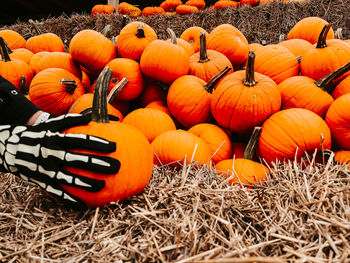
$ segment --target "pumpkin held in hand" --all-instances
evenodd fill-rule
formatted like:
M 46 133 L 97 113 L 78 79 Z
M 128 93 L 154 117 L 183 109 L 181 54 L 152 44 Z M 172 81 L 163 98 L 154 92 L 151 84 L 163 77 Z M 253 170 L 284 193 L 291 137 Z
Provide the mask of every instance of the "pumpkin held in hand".
M 136 128 L 129 125 L 114 121 L 109 122 L 106 108 L 107 102 L 107 92 L 109 83 L 113 72 L 106 66 L 99 76 L 99 80 L 96 86 L 94 102 L 92 108 L 92 121 L 87 125 L 74 127 L 66 130 L 65 133 L 79 133 L 98 136 L 116 143 L 117 147 L 115 152 L 109 153 L 92 152 L 95 154 L 109 156 L 120 161 L 120 168 L 117 174 L 101 174 L 71 167 L 66 168 L 68 171 L 85 176 L 90 178 L 101 179 L 105 180 L 105 187 L 101 191 L 94 193 L 88 192 L 84 190 L 68 186 L 63 186 L 64 189 L 70 193 L 79 197 L 86 203 L 88 207 L 94 207 L 106 205 L 112 202 L 121 201 L 133 195 L 140 193 L 148 183 L 151 177 L 153 168 L 153 157 L 152 148 L 146 137 Z M 91 151 L 75 150 L 84 153 L 91 153 Z

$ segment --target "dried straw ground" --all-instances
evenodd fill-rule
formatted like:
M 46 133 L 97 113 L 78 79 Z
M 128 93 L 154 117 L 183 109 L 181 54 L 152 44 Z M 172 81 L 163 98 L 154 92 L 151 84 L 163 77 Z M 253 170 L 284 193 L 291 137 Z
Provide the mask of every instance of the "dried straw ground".
M 127 201 L 85 211 L 74 211 L 63 207 L 53 201 L 37 187 L 21 181 L 10 174 L 0 174 L 0 261 L 5 262 L 207 262 L 317 262 L 350 262 L 350 171 L 343 165 L 334 164 L 331 159 L 324 165 L 314 163 L 303 168 L 295 162 L 291 162 L 277 165 L 264 186 L 253 188 L 229 185 L 221 176 L 217 176 L 214 170 L 204 166 L 198 167 L 194 163 L 177 171 L 168 167 L 155 167 L 151 181 L 143 192 Z

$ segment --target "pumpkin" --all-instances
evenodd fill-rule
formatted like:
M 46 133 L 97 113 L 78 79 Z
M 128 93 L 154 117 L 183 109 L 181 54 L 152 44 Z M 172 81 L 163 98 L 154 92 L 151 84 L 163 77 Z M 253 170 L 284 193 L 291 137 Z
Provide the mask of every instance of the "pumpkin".
M 159 135 L 169 130 L 177 130 L 174 122 L 170 116 L 162 111 L 156 109 L 148 108 L 140 108 L 135 110 L 134 110 L 125 116 L 123 123 L 131 125 L 139 129 L 146 136 L 150 143 Z
M 182 1 L 180 0 L 167 0 L 163 1 L 160 5 L 160 7 L 162 7 L 166 12 L 170 12 L 175 11 L 177 6 L 182 4 Z
M 127 15 L 131 17 L 137 17 L 141 15 L 142 13 L 142 11 L 137 7 L 126 2 L 121 2 L 118 6 L 118 12 L 121 14 Z
M 295 108 L 303 108 L 308 109 L 314 112 L 319 115 L 323 118 L 325 115 L 329 107 L 334 101 L 333 97 L 328 93 L 331 89 L 332 82 L 346 72 L 350 70 L 350 61 L 349 63 L 337 70 L 329 74 L 321 79 L 316 81 L 306 76 L 295 76 L 287 79 L 281 82 L 278 86 L 281 92 L 282 98 L 282 109 Z
M 182 4 L 177 6 L 175 11 L 177 15 L 178 14 L 183 15 L 190 14 L 194 12 L 195 12 L 200 10 L 195 6 L 188 5 Z
M 111 104 L 114 99 L 117 95 L 125 86 L 128 81 L 126 78 L 124 78 L 116 84 L 109 92 L 107 98 L 107 112 L 109 116 L 114 116 L 113 120 L 117 120 L 122 121 L 124 117 L 122 113 L 116 108 Z M 86 114 L 91 112 L 93 103 L 94 93 L 86 93 L 76 99 L 69 109 L 68 113 L 73 113 Z
M 347 76 L 347 77 L 340 81 L 335 87 L 332 93 L 332 97 L 335 99 L 336 99 L 341 96 L 345 94 L 350 93 L 350 76 Z
M 301 108 L 289 108 L 291 109 L 282 110 L 273 114 L 263 123 L 259 141 L 258 150 L 260 157 L 270 164 L 277 161 L 292 160 L 296 159 L 298 161 L 307 154 L 314 154 L 315 150 L 320 153 L 323 149 L 330 149 L 332 143 L 330 130 L 325 121 L 317 114 L 309 110 Z
M 23 61 L 29 65 L 31 59 L 34 54 L 34 53 L 29 50 L 25 48 L 18 48 L 10 51 L 12 52 L 9 55 L 11 59 L 19 59 Z
M 149 108 L 156 109 L 162 111 L 166 113 L 170 116 L 173 117 L 170 111 L 166 105 L 165 105 L 166 103 L 162 100 L 156 100 L 154 101 L 153 101 L 146 105 L 145 108 Z
M 28 64 L 22 60 L 16 58 L 12 59 L 11 58 L 8 52 L 7 46 L 5 41 L 1 36 L 0 39 L 1 58 L 0 63 L 0 75 L 6 79 L 10 82 L 22 93 L 24 88 L 26 90 L 29 86 L 34 74 L 32 70 Z M 21 79 L 24 79 L 24 84 L 20 85 L 21 83 Z
M 195 52 L 193 45 L 192 45 L 188 42 L 180 38 L 177 38 L 175 33 L 171 28 L 167 28 L 167 32 L 169 33 L 170 37 L 167 41 L 180 46 L 184 48 L 186 52 L 189 56 L 189 57 L 193 55 Z
M 51 52 L 45 51 L 40 51 L 40 52 L 33 54 L 30 60 L 29 65 L 33 72 L 33 73 L 38 72 L 39 72 L 38 68 L 40 67 L 40 60 L 45 56 Z
M 350 164 L 350 151 L 349 151 L 342 150 L 338 151 L 334 153 L 334 157 L 337 162 L 341 164 L 346 164 L 348 167 Z
M 41 71 L 33 77 L 29 87 L 29 96 L 31 101 L 36 105 L 45 111 L 51 114 L 58 115 L 66 114 L 71 106 L 75 101 L 77 99 L 84 94 L 84 89 L 80 80 L 80 79 L 68 71 L 64 69 L 60 68 L 48 68 Z
M 215 50 L 224 54 L 231 62 L 234 67 L 238 66 L 245 62 L 248 56 L 248 42 L 244 35 L 237 28 L 230 24 L 222 24 L 217 26 L 212 30 L 207 38 L 207 48 L 210 49 Z
M 292 39 L 303 39 L 311 43 L 311 44 L 315 44 L 318 40 L 320 34 L 324 26 L 328 24 L 329 23 L 325 20 L 319 17 L 315 17 L 311 16 L 313 17 L 307 17 L 300 20 L 294 25 L 288 33 L 287 36 L 287 40 Z M 334 37 L 334 32 L 331 28 L 328 33 L 327 31 L 326 38 L 329 39 L 333 39 Z
M 91 10 L 91 13 L 94 17 L 97 14 L 111 14 L 115 12 L 116 10 L 114 6 L 109 4 L 97 4 L 93 6 Z
M 253 158 L 261 129 L 261 127 L 256 127 L 251 135 L 251 137 L 247 145 L 242 158 L 226 159 L 221 161 L 215 165 L 215 169 L 217 170 L 219 174 L 227 178 L 230 178 L 229 181 L 230 184 L 234 184 L 238 183 L 246 185 L 250 185 L 263 184 L 263 182 L 267 180 L 267 175 L 270 171 L 269 168 L 262 164 L 252 160 Z
M 164 14 L 165 12 L 165 10 L 161 7 L 156 6 L 152 7 L 150 6 L 145 7 L 142 11 L 142 14 L 143 16 L 147 16 L 159 14 Z
M 187 74 L 189 70 L 189 57 L 186 51 L 181 47 L 177 45 L 170 43 L 165 40 L 154 40 L 146 46 L 141 56 L 140 61 L 141 69 L 143 73 L 147 76 L 163 82 L 167 84 L 171 83 L 176 79 L 182 76 Z
M 70 172 L 91 178 L 105 181 L 105 186 L 101 191 L 94 193 L 86 191 L 82 189 L 64 185 L 62 187 L 68 192 L 80 198 L 86 203 L 88 207 L 94 207 L 107 205 L 112 202 L 122 201 L 131 196 L 139 194 L 146 186 L 151 178 L 153 167 L 153 158 L 152 149 L 146 137 L 136 128 L 120 122 L 113 121 L 109 121 L 106 107 L 107 101 L 106 97 L 110 79 L 112 75 L 112 71 L 106 66 L 99 76 L 94 100 L 92 108 L 92 120 L 89 124 L 70 128 L 63 132 L 68 133 L 84 134 L 98 136 L 116 143 L 116 152 L 108 153 L 95 152 L 87 150 L 75 150 L 80 153 L 93 154 L 105 156 L 117 159 L 120 163 L 120 170 L 115 174 L 104 174 L 96 173 L 73 167 L 65 168 Z
M 217 51 L 213 50 L 207 50 L 206 39 L 206 35 L 203 31 L 200 34 L 200 51 L 190 56 L 190 65 L 189 74 L 196 76 L 202 79 L 206 82 L 209 82 L 212 77 L 218 73 L 218 72 L 226 67 L 230 67 L 232 70 L 232 65 L 229 59 L 223 54 Z
M 118 52 L 121 57 L 126 58 L 132 59 L 138 61 L 140 60 L 141 55 L 148 44 L 154 40 L 158 39 L 157 35 L 153 28 L 146 24 L 142 22 L 135 21 L 130 23 L 123 27 L 119 34 L 118 38 L 117 45 Z
M 260 0 L 240 0 L 240 5 L 247 5 L 254 6 L 258 5 Z
M 312 44 L 306 40 L 302 39 L 288 39 L 290 40 L 285 40 L 279 43 L 278 44 L 283 46 L 287 48 L 292 52 L 295 57 L 299 57 L 300 56 L 302 57 L 305 51 L 312 48 Z
M 151 144 L 154 154 L 154 163 L 157 165 L 167 165 L 171 167 L 180 167 L 185 163 L 189 163 L 192 161 L 196 161 L 198 165 L 206 164 L 210 158 L 210 152 L 208 146 L 203 139 L 199 137 L 194 134 L 184 130 L 170 130 L 161 134 L 154 139 Z
M 197 52 L 199 51 L 200 43 L 200 34 L 201 32 L 205 32 L 207 34 L 209 33 L 204 29 L 202 27 L 196 26 L 192 26 L 184 30 L 180 36 L 180 38 L 188 42 L 192 45 L 195 52 Z
M 170 111 L 177 121 L 178 121 L 183 125 L 188 128 L 200 123 L 209 121 L 211 114 L 211 103 L 213 90 L 219 81 L 223 79 L 226 74 L 231 71 L 231 67 L 226 67 L 219 72 L 208 82 L 205 81 L 195 76 L 189 75 L 181 76 L 174 81 L 169 88 L 167 95 L 167 104 Z
M 326 114 L 325 120 L 330 129 L 335 143 L 340 147 L 345 150 L 350 150 L 350 113 L 349 109 L 350 97 L 349 93 L 341 96 L 336 99 L 331 105 L 328 110 Z
M 54 51 L 65 52 L 65 48 L 64 44 L 62 40 L 59 36 L 54 33 L 42 33 L 40 29 L 38 27 L 34 22 L 34 21 L 30 19 L 29 21 L 31 24 L 35 29 L 37 33 L 38 34 L 30 37 L 30 38 L 26 40 L 26 44 L 25 48 L 26 48 L 35 54 L 41 51 L 46 51 L 50 52 Z
M 282 81 L 290 77 L 299 75 L 299 64 L 298 60 L 292 52 L 287 48 L 281 45 L 277 44 L 271 44 L 261 48 L 256 51 L 255 67 L 255 71 L 268 76 L 274 80 L 278 84 Z
M 86 94 L 89 91 L 91 84 L 90 78 L 87 72 L 83 70 L 82 69 L 81 74 L 82 74 L 81 81 L 84 88 Z
M 108 62 L 115 58 L 116 58 L 116 47 L 114 43 L 109 39 L 103 35 L 99 32 L 91 29 L 86 29 L 80 31 L 73 36 L 70 42 L 69 47 L 69 52 L 74 60 L 76 61 L 88 70 L 89 74 L 96 76 L 98 75 Z
M 211 111 L 218 124 L 237 133 L 251 132 L 254 127 L 261 124 L 272 114 L 280 110 L 281 104 L 281 94 L 275 82 L 269 77 L 254 71 L 254 65 L 255 55 L 253 51 L 249 51 L 249 55 L 246 70 L 240 70 L 227 75 L 217 86 L 213 93 L 211 104 Z
M 229 0 L 219 0 L 218 2 L 217 0 L 213 6 L 213 9 L 225 9 L 231 7 L 235 7 L 239 6 L 239 2 L 237 2 Z
M 197 7 L 198 10 L 202 10 L 204 9 L 206 4 L 204 0 L 189 0 L 185 2 L 185 5 L 193 6 Z
M 128 81 L 124 88 L 119 93 L 115 99 L 125 101 L 130 101 L 135 99 L 140 96 L 143 90 L 144 86 L 144 78 L 141 71 L 140 64 L 136 61 L 131 59 L 125 58 L 115 58 L 105 65 L 108 66 L 113 72 L 113 76 L 110 85 L 109 90 L 111 90 L 114 85 L 120 80 L 125 77 Z M 93 94 L 95 85 L 90 86 L 90 92 Z
M 314 47 L 304 52 L 300 65 L 300 70 L 302 75 L 307 76 L 313 79 L 319 79 L 329 74 L 339 68 L 343 66 L 350 61 L 350 46 L 343 41 L 338 39 L 332 39 L 326 40 L 327 33 L 331 28 L 331 24 L 327 24 L 323 29 L 320 34 L 317 42 Z M 342 78 L 350 74 L 349 72 L 342 76 Z M 338 79 L 334 82 L 340 81 L 342 79 Z
M 193 126 L 187 131 L 194 134 L 203 139 L 207 144 L 209 148 L 210 153 L 212 162 L 217 163 L 232 156 L 232 147 L 230 139 L 223 129 L 217 125 L 209 123 L 200 123 Z
M 256 52 L 259 48 L 263 47 L 263 45 L 259 43 L 251 43 L 248 45 L 249 49 L 250 50 Z
M 0 37 L 2 37 L 4 39 L 8 46 L 11 50 L 19 48 L 25 48 L 26 46 L 26 41 L 24 37 L 22 35 L 15 31 L 10 29 L 2 29 L 4 30 L 0 30 Z
M 65 69 L 73 74 L 78 78 L 81 79 L 82 77 L 82 71 L 79 66 L 73 59 L 71 55 L 71 54 L 64 52 L 59 52 L 55 51 L 57 52 L 50 52 L 48 53 L 39 60 L 38 65 L 35 69 L 35 74 L 36 74 L 40 71 L 47 68 L 61 68 Z

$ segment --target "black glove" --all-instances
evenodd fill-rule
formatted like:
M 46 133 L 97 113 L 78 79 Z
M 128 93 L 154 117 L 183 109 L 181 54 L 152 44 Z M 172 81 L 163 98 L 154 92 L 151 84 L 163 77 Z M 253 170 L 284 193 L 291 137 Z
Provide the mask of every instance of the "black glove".
M 17 124 L 22 125 L 26 123 L 27 121 L 33 114 L 41 109 L 35 105 L 29 100 L 10 82 L 6 79 L 0 76 L 0 125 L 7 124 Z
M 77 197 L 66 192 L 61 186 L 61 184 L 77 187 L 90 192 L 97 192 L 104 188 L 105 184 L 105 180 L 96 180 L 74 174 L 69 172 L 64 169 L 66 166 L 79 168 L 99 173 L 110 174 L 115 174 L 119 171 L 120 165 L 119 161 L 110 157 L 84 154 L 71 152 L 70 149 L 83 149 L 108 153 L 116 151 L 116 144 L 101 138 L 82 134 L 63 134 L 59 132 L 68 128 L 87 124 L 91 120 L 88 116 L 84 116 L 79 114 L 68 114 L 53 118 L 34 126 L 26 126 L 4 125 L 0 126 L 0 165 L 7 171 L 19 176 L 23 179 L 35 183 L 45 190 L 51 195 L 65 204 L 77 208 L 86 208 L 86 204 Z

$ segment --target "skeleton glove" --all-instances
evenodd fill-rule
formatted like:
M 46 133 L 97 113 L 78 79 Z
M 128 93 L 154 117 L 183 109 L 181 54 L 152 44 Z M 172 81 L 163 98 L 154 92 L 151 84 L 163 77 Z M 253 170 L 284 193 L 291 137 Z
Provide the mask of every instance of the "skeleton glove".
M 107 153 L 116 151 L 116 144 L 98 137 L 81 134 L 64 134 L 60 132 L 70 127 L 84 125 L 90 121 L 89 117 L 78 114 L 68 114 L 53 118 L 34 126 L 26 126 L 4 125 L 0 126 L 0 165 L 8 172 L 15 174 L 23 179 L 34 183 L 46 191 L 52 196 L 67 205 L 79 208 L 86 208 L 86 204 L 77 197 L 70 194 L 62 188 L 62 184 L 77 187 L 90 192 L 97 192 L 103 189 L 105 185 L 105 181 L 88 178 L 66 171 L 65 166 L 74 167 L 99 173 L 109 174 L 113 174 L 117 173 L 120 167 L 120 162 L 110 157 L 88 154 L 76 153 L 69 150 L 74 149 L 80 149 L 96 151 Z

